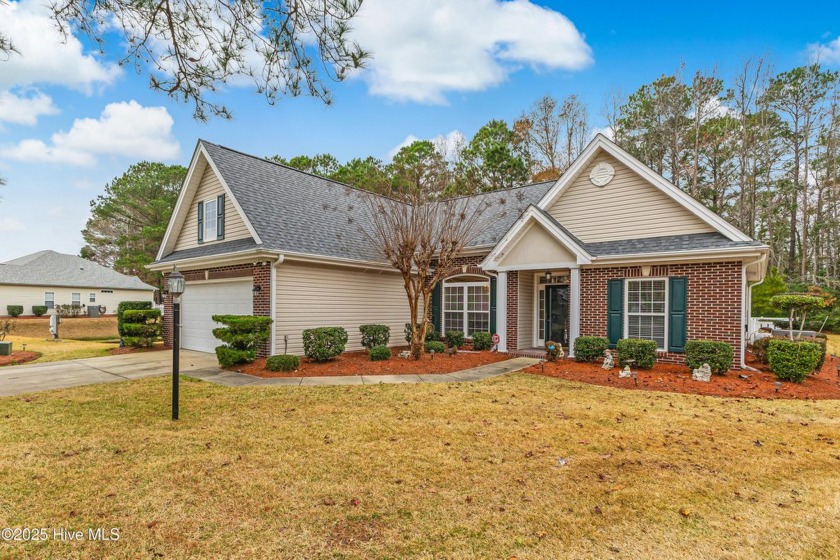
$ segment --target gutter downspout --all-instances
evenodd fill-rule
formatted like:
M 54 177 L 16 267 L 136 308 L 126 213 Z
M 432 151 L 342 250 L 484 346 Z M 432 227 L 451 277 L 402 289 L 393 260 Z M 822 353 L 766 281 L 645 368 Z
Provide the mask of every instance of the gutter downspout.
M 284 262 L 285 258 L 284 254 L 280 254 L 271 268 L 270 287 L 271 292 L 270 297 L 270 315 L 272 320 L 271 329 L 271 342 L 270 346 L 272 355 L 277 355 L 276 344 L 276 301 L 277 271 L 277 267 Z
M 748 286 L 746 272 L 747 268 L 755 264 L 760 264 L 767 260 L 768 256 L 765 252 L 761 257 L 742 266 L 743 295 L 744 294 L 742 305 L 742 324 L 744 327 L 741 338 L 740 364 L 740 368 L 758 373 L 759 370 L 746 365 L 745 360 L 746 340 L 747 338 L 749 321 L 751 313 L 752 289 L 765 281 L 766 275 L 759 281 L 753 284 Z

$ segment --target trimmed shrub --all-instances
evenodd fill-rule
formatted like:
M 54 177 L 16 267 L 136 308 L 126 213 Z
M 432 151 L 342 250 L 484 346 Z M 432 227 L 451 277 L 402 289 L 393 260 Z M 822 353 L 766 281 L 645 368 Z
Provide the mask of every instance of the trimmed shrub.
M 123 301 L 118 304 L 117 309 L 117 321 L 118 333 L 122 338 L 126 333 L 123 332 L 122 324 L 123 326 L 123 312 L 130 310 L 147 310 L 152 309 L 152 301 Z M 34 305 L 33 307 L 33 313 L 34 311 Z
M 488 350 L 492 348 L 492 336 L 489 332 L 485 332 L 475 332 L 472 334 L 473 344 L 473 349 L 477 351 L 484 350 Z
M 156 340 L 160 338 L 162 333 L 161 312 L 157 309 L 128 309 L 123 311 L 122 318 L 122 340 L 125 345 L 136 347 L 151 347 Z
M 426 352 L 431 352 L 433 351 L 438 354 L 443 354 L 446 350 L 446 346 L 443 342 L 437 341 L 430 341 L 425 343 Z
M 387 325 L 377 324 L 369 324 L 367 325 L 361 325 L 359 328 L 361 335 L 361 345 L 365 348 L 369 350 L 376 346 L 387 346 L 390 339 L 390 329 Z
M 270 340 L 272 319 L 264 316 L 232 315 L 213 315 L 212 320 L 226 326 L 213 329 L 213 336 L 225 343 L 225 344 L 216 348 L 217 359 L 222 367 L 228 367 L 238 364 L 252 362 L 256 356 L 256 350 Z
M 751 348 L 752 352 L 757 359 L 764 364 L 768 364 L 768 347 L 769 343 L 772 339 L 772 337 L 765 337 L 756 340 L 751 344 Z
M 656 352 L 657 348 L 656 341 L 640 339 L 620 339 L 617 344 L 617 348 L 620 368 L 626 365 L 634 365 L 641 369 L 649 369 L 653 367 L 656 362 Z M 632 361 L 632 364 L 628 364 L 627 361 Z
M 430 323 L 427 328 L 425 343 L 434 340 L 440 340 L 440 334 L 435 330 L 434 325 Z M 405 323 L 404 331 L 405 341 L 410 344 L 411 342 L 411 323 Z M 419 331 L 420 326 L 418 323 L 417 327 Z
M 48 309 L 47 306 L 41 305 L 34 305 L 36 306 L 32 306 L 32 314 L 38 317 L 42 316 L 46 313 Z
M 579 362 L 588 362 L 595 361 L 604 357 L 604 352 L 609 348 L 609 342 L 607 338 L 594 336 L 579 336 L 574 343 L 574 348 L 575 360 Z
M 705 363 L 709 364 L 712 373 L 721 375 L 726 373 L 732 367 L 733 357 L 733 350 L 731 345 L 727 343 L 705 340 L 695 340 L 687 342 L 685 347 L 686 361 L 686 365 L 690 368 L 695 369 L 700 367 Z
M 781 339 L 772 339 L 768 346 L 768 358 L 771 369 L 777 378 L 801 383 L 808 375 L 816 370 L 821 358 L 822 350 L 821 346 L 815 342 L 799 341 L 793 341 Z
M 79 304 L 62 304 L 55 307 L 55 311 L 60 317 L 64 317 L 75 318 L 80 316 L 83 307 Z
M 817 365 L 816 370 L 820 370 L 824 363 L 826 357 L 827 351 L 827 336 L 823 334 L 819 334 L 812 341 L 821 346 L 821 353 L 819 361 Z
M 271 371 L 282 371 L 287 372 L 296 370 L 300 365 L 300 357 L 293 355 L 284 354 L 282 355 L 278 355 L 270 356 L 266 361 L 266 368 Z
M 7 308 L 8 315 L 12 317 L 16 317 L 20 316 L 23 312 L 24 308 L 22 305 L 8 305 Z
M 463 331 L 456 331 L 452 330 L 445 333 L 445 338 L 447 346 L 451 348 L 459 349 L 464 346 L 465 342 L 465 337 Z
M 369 352 L 370 360 L 373 361 L 381 361 L 390 359 L 392 355 L 391 350 L 388 346 L 378 345 L 371 348 Z
M 341 327 L 321 327 L 302 331 L 303 339 L 304 352 L 307 358 L 316 361 L 327 361 L 333 359 L 344 352 L 348 337 L 346 330 Z

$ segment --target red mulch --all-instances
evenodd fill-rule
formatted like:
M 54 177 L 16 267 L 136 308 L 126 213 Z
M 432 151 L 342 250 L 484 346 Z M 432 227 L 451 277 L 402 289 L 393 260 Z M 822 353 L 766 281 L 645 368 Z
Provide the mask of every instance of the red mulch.
M 7 356 L 0 356 L 0 366 L 15 365 L 21 364 L 38 359 L 42 354 L 38 352 L 26 351 L 13 351 L 11 355 Z
M 509 359 L 509 355 L 489 351 L 475 352 L 462 351 L 453 356 L 425 354 L 418 360 L 399 358 L 398 353 L 407 348 L 392 348 L 393 355 L 390 360 L 371 362 L 366 351 L 357 351 L 343 353 L 333 361 L 317 363 L 301 358 L 301 367 L 295 372 L 275 372 L 265 369 L 265 359 L 258 359 L 251 364 L 236 366 L 227 369 L 261 377 L 296 377 L 300 376 L 311 377 L 334 376 L 375 375 L 395 375 L 449 373 Z
M 151 352 L 156 351 L 169 350 L 169 348 L 165 347 L 162 343 L 158 343 L 151 347 L 138 348 L 127 346 L 123 347 L 119 347 L 113 348 L 109 350 L 109 354 L 114 355 L 118 355 Z
M 713 375 L 710 382 L 692 381 L 690 369 L 685 365 L 657 364 L 650 370 L 638 370 L 638 386 L 632 378 L 618 379 L 619 367 L 607 372 L 596 363 L 580 363 L 568 360 L 545 364 L 544 372 L 539 364 L 524 370 L 529 373 L 611 387 L 717 396 L 774 399 L 840 399 L 840 379 L 837 372 L 840 359 L 827 356 L 822 369 L 817 373 L 810 376 L 802 383 L 783 382 L 782 387 L 776 392 L 776 377 L 765 365 L 753 360 L 748 360 L 747 365 L 762 370 L 758 373 L 747 370 L 731 371 L 724 375 Z M 747 375 L 748 379 L 739 379 L 739 374 Z

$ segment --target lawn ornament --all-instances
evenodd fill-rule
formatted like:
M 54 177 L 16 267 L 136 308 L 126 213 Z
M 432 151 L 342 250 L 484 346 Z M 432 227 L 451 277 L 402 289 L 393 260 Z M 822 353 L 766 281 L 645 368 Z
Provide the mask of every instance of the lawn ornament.
M 621 378 L 632 378 L 633 376 L 633 372 L 631 372 L 629 364 L 623 368 L 624 369 L 620 371 L 618 377 Z
M 553 341 L 547 341 L 545 345 L 546 353 L 546 361 L 553 362 L 564 357 L 564 352 L 561 344 Z
M 709 364 L 703 363 L 701 367 L 693 370 L 692 375 L 692 380 L 699 381 L 708 382 L 710 381 L 712 372 Z
M 614 366 L 614 358 L 612 353 L 608 348 L 604 353 L 604 359 L 602 369 L 607 370 L 611 370 Z

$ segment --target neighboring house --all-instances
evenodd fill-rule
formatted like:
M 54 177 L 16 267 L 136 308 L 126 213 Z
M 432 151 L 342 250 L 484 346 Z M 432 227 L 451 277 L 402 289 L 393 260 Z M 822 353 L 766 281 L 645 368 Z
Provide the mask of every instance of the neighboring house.
M 119 302 L 130 300 L 152 301 L 155 288 L 144 283 L 136 277 L 128 276 L 77 256 L 62 254 L 49 250 L 45 250 L 5 262 L 0 264 L 0 315 L 7 315 L 7 305 L 20 305 L 24 307 L 23 315 L 32 315 L 32 306 L 47 306 L 49 314 L 53 314 L 56 305 L 77 304 L 82 307 L 82 314 L 86 313 L 88 307 L 103 307 L 106 314 L 115 314 Z
M 513 352 L 542 347 L 546 340 L 560 341 L 568 349 L 578 335 L 607 336 L 612 344 L 625 337 L 655 339 L 663 361 L 683 362 L 685 342 L 694 339 L 721 340 L 733 344 L 736 364 L 741 363 L 749 314 L 750 286 L 765 278 L 769 248 L 751 239 L 661 177 L 605 137 L 598 135 L 559 180 L 474 196 L 477 201 L 490 201 L 492 209 L 483 215 L 486 226 L 434 294 L 431 318 L 439 330 L 490 331 L 501 335 L 500 350 Z M 183 302 L 182 346 L 210 352 L 219 343 L 212 337 L 213 313 L 255 314 L 274 317 L 272 341 L 261 353 L 302 353 L 302 329 L 331 325 L 344 326 L 350 336 L 349 349 L 359 349 L 359 324 L 384 323 L 391 327 L 393 345 L 403 343 L 402 331 L 409 314 L 401 277 L 386 265 L 358 226 L 366 221 L 366 206 L 358 202 L 359 191 L 351 187 L 200 140 L 153 270 L 171 271 L 174 264 L 188 277 Z M 167 339 L 171 343 L 171 323 L 164 326 Z

